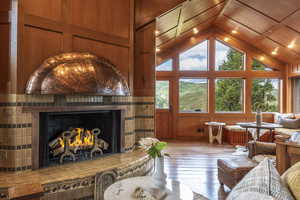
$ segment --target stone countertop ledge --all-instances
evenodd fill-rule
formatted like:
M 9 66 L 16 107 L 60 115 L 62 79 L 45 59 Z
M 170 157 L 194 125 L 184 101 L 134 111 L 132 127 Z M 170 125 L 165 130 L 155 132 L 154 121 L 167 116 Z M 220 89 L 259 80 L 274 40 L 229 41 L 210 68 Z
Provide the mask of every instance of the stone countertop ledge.
M 0 172 L 0 188 L 7 188 L 21 184 L 39 183 L 42 185 L 48 184 L 50 183 L 83 178 L 87 177 L 94 176 L 98 173 L 101 172 L 118 168 L 125 168 L 138 162 L 148 159 L 148 155 L 146 153 L 138 150 L 132 152 L 126 153 L 122 153 L 100 158 L 93 160 L 65 164 L 31 171 L 19 172 Z

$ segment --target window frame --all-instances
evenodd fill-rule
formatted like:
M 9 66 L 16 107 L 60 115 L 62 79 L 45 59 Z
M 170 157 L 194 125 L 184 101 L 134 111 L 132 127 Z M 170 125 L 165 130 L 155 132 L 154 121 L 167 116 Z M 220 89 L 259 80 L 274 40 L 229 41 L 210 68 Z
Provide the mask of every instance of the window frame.
M 252 102 L 253 95 L 252 97 L 253 89 L 253 80 L 258 79 L 275 79 L 279 80 L 278 83 L 278 94 L 277 98 L 278 100 L 277 111 L 271 112 L 266 112 L 262 111 L 263 114 L 273 114 L 279 112 L 283 111 L 282 110 L 282 103 L 283 99 L 282 95 L 283 91 L 282 82 L 283 81 L 282 78 L 278 77 L 254 77 L 251 81 L 251 106 L 250 104 L 251 113 L 254 114 L 257 112 L 253 110 L 253 100 Z
M 214 67 L 214 71 L 219 72 L 242 72 L 246 71 L 247 66 L 246 68 L 247 62 L 246 64 L 247 58 L 247 53 L 237 48 L 232 46 L 228 43 L 224 42 L 226 41 L 219 40 L 217 37 L 214 41 L 214 48 L 215 46 L 214 51 L 215 49 L 214 56 L 214 61 L 215 65 Z M 242 69 L 238 70 L 220 70 L 216 68 L 218 68 L 217 63 L 217 55 L 216 51 L 217 53 L 216 46 L 217 42 L 219 42 L 224 45 L 237 51 L 243 54 L 244 55 L 243 58 L 243 64 Z
M 251 64 L 250 68 L 251 66 L 251 71 L 258 72 L 275 72 L 279 70 L 277 69 L 276 69 L 272 67 L 271 67 L 255 58 L 252 58 L 251 60 Z M 270 71 L 268 70 L 263 70 L 253 69 L 253 66 L 254 60 L 257 62 L 261 63 L 263 65 L 267 68 L 272 69 Z
M 214 99 L 215 107 L 214 112 L 218 114 L 242 114 L 246 113 L 246 100 L 245 95 L 246 97 L 246 79 L 243 77 L 216 77 L 214 80 L 215 84 L 214 85 L 214 91 L 215 97 L 214 95 L 215 101 Z M 216 87 L 217 89 L 216 85 L 218 79 L 241 79 L 242 81 L 242 86 L 241 91 L 242 93 L 241 98 L 242 96 L 241 105 L 242 110 L 240 111 L 217 111 L 216 106 Z
M 169 73 L 174 71 L 174 59 L 173 58 L 169 58 L 164 60 L 163 61 L 155 66 L 155 72 L 158 73 L 164 73 L 169 72 Z M 171 61 L 171 70 L 156 70 L 157 67 L 169 61 L 170 61 Z
M 210 40 L 207 38 L 204 39 L 190 47 L 186 48 L 178 53 L 178 71 L 181 72 L 185 73 L 185 72 L 189 73 L 194 72 L 200 73 L 202 72 L 206 72 L 210 71 L 210 48 L 209 50 L 210 44 Z M 180 65 L 180 55 L 184 53 L 197 46 L 198 45 L 202 44 L 203 42 L 207 42 L 207 54 L 206 61 L 207 65 L 206 66 L 206 70 L 181 70 Z
M 186 76 L 182 77 L 183 76 L 179 77 L 178 78 L 178 100 L 177 98 L 178 106 L 178 114 L 208 114 L 210 112 L 209 107 L 210 107 L 209 104 L 210 106 L 209 99 L 209 95 L 210 81 L 208 77 L 190 77 Z M 180 111 L 180 79 L 206 79 L 207 81 L 207 106 L 206 110 L 207 110 L 206 112 L 192 111 L 193 112 L 185 111 Z
M 296 77 L 292 78 L 292 89 L 291 87 L 293 96 L 292 101 L 292 109 L 293 113 L 298 114 L 300 114 L 300 105 L 298 109 L 299 109 L 297 113 L 296 109 L 296 105 L 295 107 L 296 103 L 296 98 L 299 98 L 300 100 L 300 91 L 298 95 L 296 95 L 296 82 L 299 81 L 299 89 L 300 87 L 300 77 Z
M 158 79 L 160 80 L 155 80 L 155 95 L 154 100 L 155 98 L 155 105 L 154 103 L 155 109 L 160 110 L 170 110 L 171 106 L 171 97 L 172 99 L 171 92 L 171 80 L 163 79 Z M 157 104 L 156 95 L 157 97 L 156 92 L 156 83 L 159 81 L 163 82 L 168 82 L 168 108 L 160 108 L 156 107 Z

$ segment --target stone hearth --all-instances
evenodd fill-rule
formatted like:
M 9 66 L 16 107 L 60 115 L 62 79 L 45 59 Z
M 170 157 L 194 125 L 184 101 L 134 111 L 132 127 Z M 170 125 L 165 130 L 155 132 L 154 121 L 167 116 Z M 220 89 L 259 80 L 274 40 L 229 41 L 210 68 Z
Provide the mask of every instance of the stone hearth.
M 21 173 L 11 173 L 4 176 L 0 176 L 0 199 L 7 199 L 7 191 L 9 187 L 31 183 L 37 183 L 41 184 L 44 190 L 44 195 L 43 200 L 49 199 L 54 200 L 58 200 L 62 199 L 66 200 L 77 199 L 87 199 L 102 200 L 101 196 L 108 185 L 115 181 L 129 177 L 146 175 L 151 172 L 153 165 L 153 160 L 148 157 L 145 153 L 138 151 L 134 151 L 130 153 L 118 154 L 103 158 L 77 163 L 73 163 L 31 171 Z
M 25 182 L 29 179 L 42 184 L 46 195 L 43 199 L 74 199 L 70 197 L 75 193 L 79 195 L 77 199 L 86 199 L 86 197 L 93 199 L 94 191 L 98 191 L 98 197 L 100 189 L 95 190 L 95 184 L 96 176 L 103 173 L 116 174 L 116 180 L 129 176 L 140 175 L 146 174 L 152 166 L 152 162 L 148 162 L 148 158 L 134 150 L 136 142 L 142 137 L 154 136 L 154 98 L 150 97 L 121 97 L 83 96 L 76 95 L 72 96 L 65 96 L 63 100 L 52 95 L 2 95 L 0 98 L 0 189 L 0 199 L 5 199 L 8 188 L 16 184 L 21 184 Z M 36 120 L 32 112 L 28 112 L 28 108 L 34 109 L 45 108 L 52 109 L 56 107 L 82 107 L 87 109 L 96 106 L 122 107 L 125 109 L 124 116 L 124 151 L 126 152 L 106 157 L 100 157 L 95 160 L 91 160 L 50 167 L 43 169 L 33 170 L 33 159 L 35 155 L 32 150 L 34 145 L 33 134 L 36 125 Z M 68 174 L 64 175 L 65 171 L 73 171 L 80 166 L 84 166 L 72 175 Z M 61 170 L 61 175 L 56 174 L 58 169 Z

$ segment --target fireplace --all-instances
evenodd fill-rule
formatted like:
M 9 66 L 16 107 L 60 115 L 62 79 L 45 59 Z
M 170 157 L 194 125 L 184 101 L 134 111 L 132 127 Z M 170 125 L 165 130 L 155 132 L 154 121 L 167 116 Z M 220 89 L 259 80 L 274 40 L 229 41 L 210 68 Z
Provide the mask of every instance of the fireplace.
M 40 167 L 44 167 L 72 162 L 92 159 L 103 156 L 122 152 L 121 137 L 121 110 L 97 110 L 95 111 L 48 112 L 40 112 L 39 133 L 39 163 Z

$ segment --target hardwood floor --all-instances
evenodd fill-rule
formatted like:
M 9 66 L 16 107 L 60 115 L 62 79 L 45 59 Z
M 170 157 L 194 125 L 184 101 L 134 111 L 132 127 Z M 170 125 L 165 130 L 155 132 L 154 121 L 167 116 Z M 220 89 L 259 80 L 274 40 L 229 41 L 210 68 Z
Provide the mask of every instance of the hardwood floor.
M 217 159 L 228 157 L 235 157 L 231 154 L 236 150 L 232 146 L 226 145 L 211 145 L 206 143 L 194 142 L 188 142 L 168 141 L 168 147 L 166 152 L 170 153 L 171 157 L 166 159 L 165 164 L 165 171 L 169 178 L 180 181 L 190 188 L 194 191 L 206 197 L 211 200 L 225 200 L 226 196 L 230 190 L 226 188 L 221 187 L 218 181 L 217 174 Z

